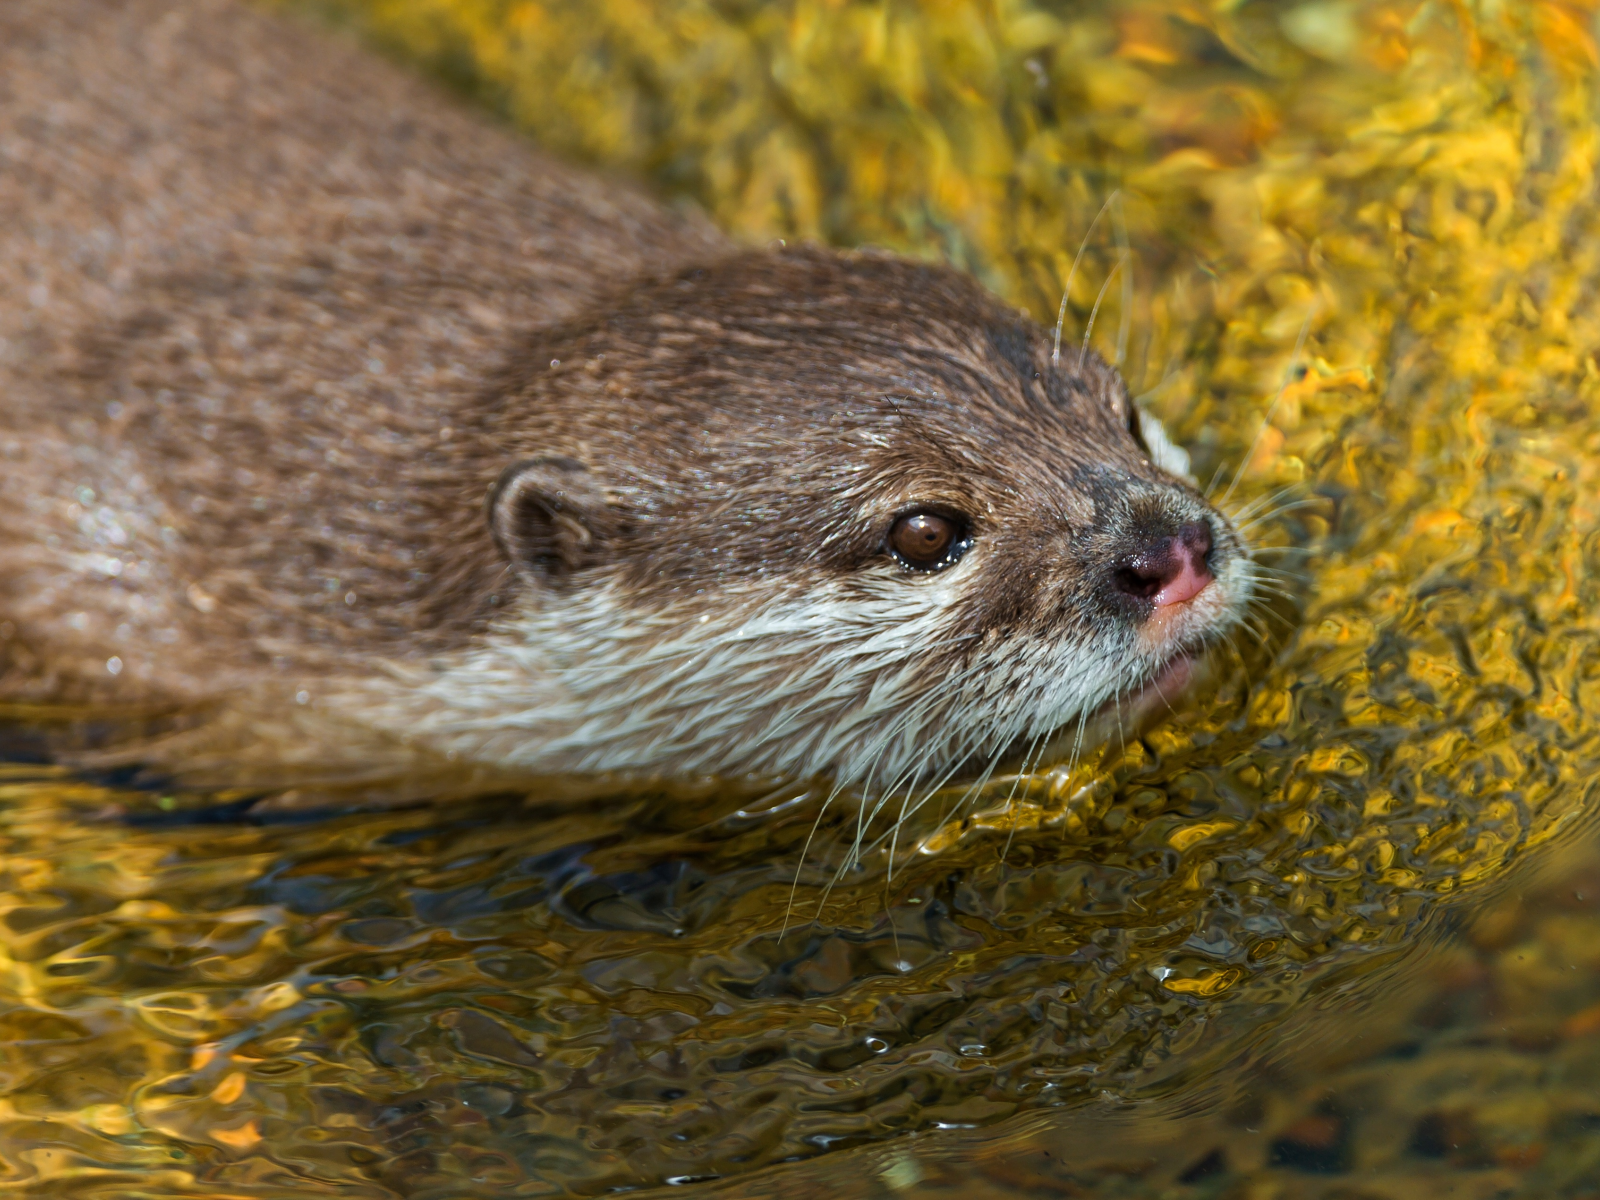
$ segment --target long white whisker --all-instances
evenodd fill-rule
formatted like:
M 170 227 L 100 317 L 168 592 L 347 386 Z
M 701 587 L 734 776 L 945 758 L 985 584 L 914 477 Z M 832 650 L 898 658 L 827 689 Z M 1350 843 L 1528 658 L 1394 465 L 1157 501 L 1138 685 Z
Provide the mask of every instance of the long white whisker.
M 1302 489 L 1303 484 L 1292 484 L 1256 498 L 1238 510 L 1228 514 L 1231 520 L 1237 523 L 1249 519 L 1261 510 L 1270 507 L 1280 501 L 1295 494 Z
M 823 802 L 802 847 L 801 853 L 797 862 L 789 899 L 780 931 L 780 941 L 786 934 L 789 921 L 792 915 L 799 882 L 810 845 L 829 807 L 842 789 L 837 784 Z M 821 910 L 819 905 L 818 918 L 820 918 Z
M 1033 741 L 1023 759 L 1019 771 L 1014 780 L 1006 802 L 1006 814 L 1009 820 L 1015 798 L 1022 780 L 1033 773 L 1037 766 L 1035 756 L 1041 748 L 1041 744 L 1049 735 L 1042 731 Z M 1015 820 L 1010 820 L 1007 839 L 1000 856 L 1000 861 L 1004 865 L 1017 829 Z
M 1248 560 L 1252 572 L 1263 572 L 1302 582 L 1309 581 L 1310 576 L 1303 572 L 1293 571 L 1283 568 Z
M 1243 522 L 1235 521 L 1235 529 L 1240 531 L 1257 529 L 1273 521 L 1287 513 L 1320 506 L 1320 498 L 1308 498 L 1300 501 L 1288 502 L 1265 511 Z
M 1227 468 L 1226 460 L 1219 460 L 1211 478 L 1203 492 L 1204 496 L 1209 500 L 1217 485 Z
M 863 821 L 861 814 L 867 809 L 865 793 L 858 815 L 856 836 L 819 902 L 819 914 L 834 886 L 869 853 L 882 844 L 883 836 L 866 843 L 867 830 L 890 798 L 905 784 L 909 792 L 915 788 L 914 780 L 918 765 L 914 762 L 907 765 L 885 789 Z M 924 715 L 956 691 L 970 677 L 988 669 L 988 664 L 980 662 L 942 683 L 894 722 L 877 740 L 878 748 L 866 781 L 867 787 L 893 736 L 913 719 Z M 943 777 L 928 790 L 932 795 L 959 770 L 966 754 L 964 742 L 952 758 L 952 764 Z M 896 834 L 906 811 L 903 801 L 901 815 L 892 827 L 891 832 Z M 964 740 L 969 741 L 980 734 L 975 731 Z M 889 872 L 892 876 L 892 853 Z
M 1112 280 L 1125 264 L 1127 255 L 1123 254 L 1114 265 L 1102 286 L 1091 312 L 1080 349 L 1079 368 L 1083 366 L 1096 317 L 1101 304 Z
M 1120 369 L 1123 365 L 1131 323 L 1133 296 L 1133 270 L 1131 264 L 1122 276 L 1121 310 L 1114 363 Z M 1113 213 L 1113 224 L 1122 259 L 1127 261 L 1131 255 L 1123 204 L 1119 201 Z
M 1095 228 L 1111 204 L 1120 195 L 1120 190 L 1114 190 L 1107 198 L 1085 232 L 1067 278 L 1059 308 L 1055 329 L 1051 361 L 1053 366 L 1059 366 L 1061 338 L 1071 286 L 1080 262 Z

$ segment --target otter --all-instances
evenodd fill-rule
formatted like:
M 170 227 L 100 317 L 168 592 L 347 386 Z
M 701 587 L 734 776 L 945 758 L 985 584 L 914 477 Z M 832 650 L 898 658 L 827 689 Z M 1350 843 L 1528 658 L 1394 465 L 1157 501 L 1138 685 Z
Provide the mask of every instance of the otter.
M 205 713 L 286 757 L 336 756 L 341 737 L 369 757 L 425 755 L 524 772 L 822 776 L 863 789 L 927 785 L 1033 750 L 1183 687 L 1191 665 L 1243 618 L 1253 567 L 1239 532 L 1186 478 L 1187 462 L 1094 352 L 1053 352 L 1049 333 L 954 269 L 878 253 L 742 245 L 621 182 L 559 163 L 359 50 L 230 0 L 10 0 L 0 23 L 0 701 Z

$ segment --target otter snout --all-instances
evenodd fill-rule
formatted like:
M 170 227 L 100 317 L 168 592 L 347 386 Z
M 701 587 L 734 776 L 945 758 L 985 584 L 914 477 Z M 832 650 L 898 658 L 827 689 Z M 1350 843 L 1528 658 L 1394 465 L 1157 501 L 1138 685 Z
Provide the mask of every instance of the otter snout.
M 1113 572 L 1113 585 L 1118 592 L 1156 608 L 1188 602 L 1215 580 L 1208 562 L 1214 542 L 1209 525 L 1202 521 L 1191 521 L 1181 525 L 1175 534 L 1156 537 Z

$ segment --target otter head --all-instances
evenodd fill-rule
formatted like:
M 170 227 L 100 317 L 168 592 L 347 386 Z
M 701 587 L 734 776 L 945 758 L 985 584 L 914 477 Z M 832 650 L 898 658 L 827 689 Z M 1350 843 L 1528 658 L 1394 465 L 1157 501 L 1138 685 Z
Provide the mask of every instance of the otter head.
M 518 587 L 475 652 L 478 685 L 497 696 L 469 726 L 494 758 L 559 769 L 825 774 L 866 789 L 934 783 L 957 772 L 974 773 L 1185 680 L 1188 665 L 1239 620 L 1249 596 L 1249 567 L 1239 534 L 1182 474 L 1184 459 L 1133 406 L 1118 375 L 1095 355 L 1069 351 L 1053 362 L 1049 334 L 954 271 L 879 255 L 804 250 L 744 255 L 642 287 L 591 317 L 542 338 L 492 399 L 480 436 L 497 460 L 487 518 Z M 508 693 L 538 678 L 516 720 L 504 718 Z

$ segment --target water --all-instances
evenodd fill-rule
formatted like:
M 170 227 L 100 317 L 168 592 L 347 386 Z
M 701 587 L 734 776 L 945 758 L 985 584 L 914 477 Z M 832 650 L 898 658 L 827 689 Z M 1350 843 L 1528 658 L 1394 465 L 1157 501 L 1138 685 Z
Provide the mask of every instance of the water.
M 1083 234 L 1115 190 L 1073 279 L 1067 345 L 1100 305 L 1093 335 L 1241 513 L 1284 581 L 1254 633 L 1218 655 L 1215 680 L 1150 732 L 1078 765 L 937 798 L 905 834 L 839 876 L 856 817 L 805 789 L 760 780 L 585 795 L 549 784 L 397 813 L 310 812 L 267 796 L 165 794 L 18 762 L 0 780 L 2 1183 L 26 1195 L 535 1197 L 669 1186 L 748 1195 L 1591 1196 L 1600 1185 L 1600 852 L 1592 826 L 1600 663 L 1595 624 L 1597 394 L 1594 45 L 1581 5 L 1319 4 L 842 5 L 532 5 L 343 6 L 377 36 L 470 82 L 556 147 L 654 176 L 751 236 L 806 235 L 949 255 L 1048 319 Z M 12 746 L 96 714 L 10 712 Z

